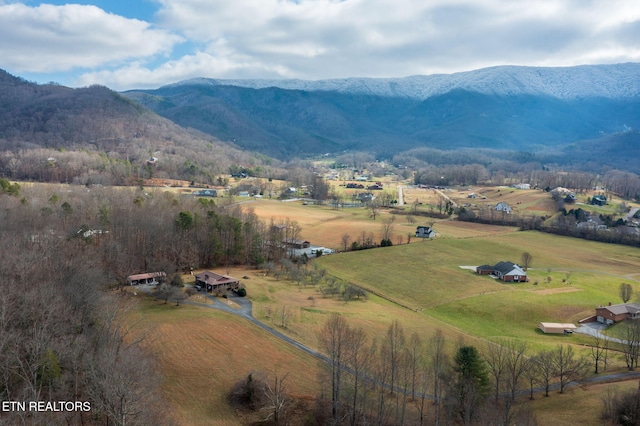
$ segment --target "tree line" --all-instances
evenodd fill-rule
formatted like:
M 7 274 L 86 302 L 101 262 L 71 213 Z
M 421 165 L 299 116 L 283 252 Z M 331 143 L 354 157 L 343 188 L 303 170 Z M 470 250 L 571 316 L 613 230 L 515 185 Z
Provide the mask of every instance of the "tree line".
M 217 205 L 211 200 L 184 197 L 175 193 L 128 188 L 28 185 L 9 184 L 3 180 L 0 193 L 0 305 L 0 396 L 3 401 L 90 401 L 90 412 L 21 412 L 3 413 L 3 419 L 10 423 L 50 424 L 87 423 L 143 425 L 172 423 L 160 390 L 160 377 L 153 356 L 145 348 L 146 337 L 134 332 L 136 319 L 130 308 L 129 293 L 116 290 L 125 284 L 128 274 L 165 270 L 170 277 L 186 268 L 225 267 L 237 264 L 255 265 L 266 262 L 278 262 L 289 255 L 288 247 L 281 242 L 287 238 L 296 238 L 299 228 L 293 221 L 263 223 L 251 210 L 232 205 Z
M 408 336 L 400 321 L 394 320 L 383 334 L 373 337 L 361 327 L 351 326 L 341 314 L 332 314 L 318 333 L 318 343 L 326 358 L 324 372 L 320 378 L 322 389 L 311 410 L 313 419 L 306 424 L 329 425 L 452 425 L 456 424 L 473 425 L 534 425 L 538 423 L 527 403 L 538 395 L 549 397 L 555 393 L 564 393 L 571 384 L 586 377 L 594 366 L 596 374 L 607 368 L 610 352 L 638 358 L 637 350 L 633 355 L 625 355 L 623 346 L 616 347 L 600 337 L 594 337 L 589 356 L 585 350 L 578 354 L 571 345 L 560 344 L 548 349 L 536 351 L 517 339 L 503 339 L 474 346 L 461 340 L 453 342 L 447 339 L 441 330 L 436 330 L 427 337 L 415 331 Z M 229 394 L 233 402 L 247 409 L 262 412 L 272 424 L 287 424 L 301 407 L 293 409 L 295 397 L 288 394 L 284 386 L 275 391 L 275 386 L 283 383 L 289 373 L 273 376 L 259 372 L 251 372 L 246 378 L 239 381 Z M 634 398 L 635 392 L 608 393 L 602 399 L 601 418 L 619 424 L 636 424 L 640 417 Z M 634 331 L 624 332 L 625 336 L 635 335 L 638 326 L 628 324 Z M 634 344 L 626 344 L 627 348 L 637 347 L 637 337 Z

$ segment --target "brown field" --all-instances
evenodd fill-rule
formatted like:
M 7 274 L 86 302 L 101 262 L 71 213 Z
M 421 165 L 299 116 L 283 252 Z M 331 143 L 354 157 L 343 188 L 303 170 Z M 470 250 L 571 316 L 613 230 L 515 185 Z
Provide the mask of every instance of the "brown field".
M 522 190 L 506 187 L 472 187 L 468 188 L 452 188 L 441 191 L 459 206 L 469 204 L 479 208 L 488 205 L 492 206 L 502 201 L 510 205 L 515 213 L 542 215 L 551 214 L 556 211 L 556 206 L 548 193 L 540 190 Z M 412 205 L 416 201 L 422 204 L 418 210 L 431 211 L 438 211 L 439 195 L 433 189 L 415 188 L 404 188 L 404 200 L 407 207 Z M 479 198 L 467 198 L 472 193 L 476 194 Z
M 363 233 L 367 234 L 372 233 L 374 237 L 374 241 L 378 243 L 381 238 L 381 229 L 384 218 L 389 216 L 389 210 L 382 210 L 375 220 L 369 217 L 369 211 L 363 207 L 334 210 L 331 206 L 303 205 L 301 201 L 285 202 L 273 200 L 260 199 L 253 202 L 247 202 L 242 204 L 244 208 L 250 208 L 261 218 L 267 221 L 272 218 L 277 222 L 289 219 L 297 222 L 302 229 L 301 238 L 309 240 L 312 244 L 336 249 L 340 249 L 342 236 L 347 233 L 350 237 L 350 241 L 358 240 Z M 400 237 L 405 244 L 408 238 L 407 234 L 415 234 L 416 223 L 412 225 L 407 222 L 406 216 L 397 215 L 394 227 L 392 242 L 397 245 Z
M 304 398 L 316 396 L 319 392 L 318 376 L 319 364 L 317 360 L 294 347 L 283 343 L 278 339 L 239 317 L 211 309 L 185 305 L 165 304 L 144 296 L 138 299 L 138 308 L 134 317 L 142 319 L 137 328 L 141 332 L 150 334 L 146 344 L 157 357 L 163 373 L 163 390 L 176 421 L 182 425 L 242 425 L 258 418 L 239 416 L 227 401 L 227 394 L 234 384 L 253 371 L 260 371 L 272 376 L 277 374 L 281 377 L 288 372 L 287 387 L 291 394 Z

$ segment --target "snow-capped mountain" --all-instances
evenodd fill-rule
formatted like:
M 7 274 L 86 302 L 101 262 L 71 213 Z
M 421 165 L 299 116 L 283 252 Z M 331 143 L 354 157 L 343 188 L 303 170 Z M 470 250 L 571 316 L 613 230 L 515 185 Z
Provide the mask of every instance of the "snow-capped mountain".
M 548 68 L 501 66 L 447 75 L 415 76 L 395 79 L 353 78 L 313 81 L 291 80 L 234 80 L 192 79 L 153 90 L 129 91 L 126 95 L 183 126 L 195 128 L 246 149 L 281 158 L 303 157 L 310 154 L 354 150 L 368 151 L 383 156 L 392 156 L 397 152 L 422 147 L 445 149 L 472 147 L 534 152 L 561 148 L 575 142 L 640 129 L 640 64 L 627 64 Z
M 360 94 L 390 97 L 402 97 L 422 100 L 457 89 L 493 95 L 536 95 L 549 96 L 562 99 L 572 99 L 588 97 L 623 98 L 640 96 L 640 63 L 625 63 L 609 65 L 590 65 L 571 67 L 545 67 L 499 66 L 452 74 L 420 75 L 401 78 L 352 78 L 319 80 L 315 81 L 291 79 L 285 80 L 241 80 L 196 78 L 165 86 L 166 88 L 184 85 L 225 85 L 255 89 L 274 87 L 289 90 L 316 91 L 329 91 L 348 94 Z

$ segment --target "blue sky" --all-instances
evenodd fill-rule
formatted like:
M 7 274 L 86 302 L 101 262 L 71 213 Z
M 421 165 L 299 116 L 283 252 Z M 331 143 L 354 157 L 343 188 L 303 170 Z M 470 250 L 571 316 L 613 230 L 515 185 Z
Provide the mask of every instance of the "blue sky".
M 99 83 L 116 90 L 151 88 L 194 77 L 226 78 L 317 79 L 356 77 L 400 77 L 419 74 L 453 73 L 497 65 L 568 66 L 586 64 L 640 62 L 640 8 L 635 0 L 240 0 L 104 0 L 73 3 L 57 0 L 48 2 L 0 0 L 0 68 L 29 80 L 43 83 L 52 81 L 75 88 Z

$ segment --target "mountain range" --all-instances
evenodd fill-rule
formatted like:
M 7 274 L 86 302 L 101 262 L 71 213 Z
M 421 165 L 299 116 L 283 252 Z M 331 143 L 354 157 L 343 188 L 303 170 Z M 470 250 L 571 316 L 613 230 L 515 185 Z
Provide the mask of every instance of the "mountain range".
M 133 90 L 123 94 L 184 127 L 191 127 L 233 143 L 245 150 L 256 151 L 282 159 L 315 154 L 354 151 L 368 151 L 380 157 L 388 157 L 398 152 L 420 147 L 451 149 L 466 147 L 538 152 L 551 149 L 558 150 L 582 140 L 592 140 L 640 128 L 640 63 L 555 68 L 502 66 L 446 75 L 416 76 L 393 79 L 355 78 L 313 81 L 293 80 L 243 80 L 191 79 L 152 90 Z
M 483 150 L 483 165 L 504 151 L 528 154 L 514 156 L 539 164 L 556 164 L 595 171 L 617 168 L 640 173 L 640 63 L 557 68 L 540 68 L 505 66 L 447 75 L 417 76 L 394 79 L 353 78 L 315 81 L 289 80 L 231 80 L 193 79 L 150 90 L 136 90 L 118 93 L 101 86 L 73 89 L 53 84 L 37 85 L 0 70 L 0 150 L 15 153 L 0 158 L 2 173 L 33 179 L 44 174 L 32 171 L 34 164 L 46 163 L 54 149 L 60 166 L 64 163 L 63 152 L 78 151 L 105 155 L 111 163 L 133 164 L 143 170 L 149 157 L 161 157 L 157 172 L 193 180 L 211 181 L 234 165 L 253 167 L 268 163 L 274 165 L 266 156 L 287 160 L 328 153 L 368 152 L 387 160 L 402 153 L 402 159 L 417 158 L 412 152 L 420 149 L 422 162 L 426 153 L 459 149 Z M 66 154 L 75 174 L 86 175 L 91 166 L 78 166 L 76 157 Z M 29 151 L 44 148 L 39 153 L 28 156 Z M 104 159 L 95 157 L 95 162 L 103 163 Z M 22 173 L 16 172 L 21 163 Z

